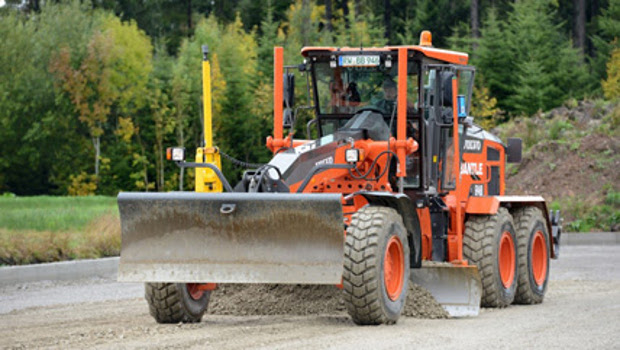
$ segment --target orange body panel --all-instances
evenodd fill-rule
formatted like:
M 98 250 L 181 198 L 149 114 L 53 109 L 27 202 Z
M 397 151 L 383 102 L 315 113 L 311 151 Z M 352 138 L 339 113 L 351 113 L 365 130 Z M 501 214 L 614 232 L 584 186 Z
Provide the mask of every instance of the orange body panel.
M 388 180 L 387 171 L 381 178 L 376 181 L 360 180 L 353 178 L 350 174 L 348 169 L 329 169 L 315 175 L 303 191 L 305 193 L 340 193 L 347 194 L 362 190 L 373 191 L 393 191 Z M 356 164 L 360 173 L 366 172 L 375 158 L 382 152 L 388 149 L 388 141 L 357 140 L 354 147 L 360 150 L 365 158 Z M 403 141 L 402 148 L 406 155 L 415 152 L 418 148 L 418 143 L 412 138 Z M 345 150 L 349 148 L 349 145 L 343 145 L 336 150 L 334 160 L 334 164 L 346 164 L 345 155 Z M 372 177 L 379 175 L 387 165 L 387 161 L 388 157 L 384 154 L 377 162 L 374 174 L 369 174 Z M 391 151 L 396 153 L 397 145 L 397 141 L 391 137 L 389 147 Z M 289 186 L 291 192 L 296 192 L 302 184 L 299 182 Z
M 422 242 L 422 260 L 430 260 L 432 256 L 432 225 L 429 208 L 425 207 L 417 210 L 421 230 Z
M 396 151 L 399 161 L 399 168 L 397 172 L 398 177 L 406 177 L 406 144 L 403 142 L 406 138 L 406 134 L 407 120 L 406 116 L 407 108 L 407 50 L 403 48 L 398 50 L 398 59 L 400 63 L 398 67 L 398 76 L 397 113 L 397 146 Z
M 482 215 L 495 214 L 499 207 L 500 202 L 496 196 L 486 197 L 473 197 L 473 196 L 468 199 L 465 211 L 468 214 L 477 214 Z

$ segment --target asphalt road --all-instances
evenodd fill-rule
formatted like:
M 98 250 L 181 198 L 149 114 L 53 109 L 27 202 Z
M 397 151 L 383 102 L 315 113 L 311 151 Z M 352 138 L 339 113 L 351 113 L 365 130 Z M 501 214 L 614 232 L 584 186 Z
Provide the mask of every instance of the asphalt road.
M 620 349 L 620 245 L 604 246 L 564 246 L 559 260 L 552 261 L 549 287 L 545 302 L 540 305 L 526 306 L 514 305 L 506 309 L 484 309 L 477 318 L 438 320 L 403 318 L 395 326 L 357 327 L 343 314 L 302 316 L 224 316 L 206 315 L 201 324 L 185 325 L 157 325 L 149 315 L 141 284 L 117 284 L 112 277 L 66 282 L 40 282 L 0 287 L 0 348 L 207 348 L 244 349 L 248 348 L 271 349 L 309 348 L 362 349 L 500 349 L 504 348 L 583 349 Z

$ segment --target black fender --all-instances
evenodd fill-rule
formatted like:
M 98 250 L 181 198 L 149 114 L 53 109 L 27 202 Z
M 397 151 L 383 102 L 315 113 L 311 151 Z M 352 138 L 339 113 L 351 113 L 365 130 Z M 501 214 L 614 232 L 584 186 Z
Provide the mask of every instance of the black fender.
M 421 254 L 422 250 L 421 235 L 421 230 L 418 215 L 413 202 L 408 195 L 398 193 L 382 192 L 359 192 L 356 194 L 362 196 L 372 205 L 388 207 L 395 209 L 401 216 L 408 233 L 410 252 L 410 268 L 421 268 Z

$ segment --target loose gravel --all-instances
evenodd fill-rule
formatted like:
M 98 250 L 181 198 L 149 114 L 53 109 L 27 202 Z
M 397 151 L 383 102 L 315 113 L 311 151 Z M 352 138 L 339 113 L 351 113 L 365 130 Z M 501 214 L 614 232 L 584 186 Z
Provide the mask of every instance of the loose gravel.
M 342 296 L 343 291 L 332 285 L 288 285 L 266 284 L 245 285 L 233 284 L 222 284 L 212 293 L 209 308 L 208 314 L 245 316 L 256 315 L 299 315 L 346 314 L 346 310 Z M 437 319 L 438 318 L 448 318 L 447 314 L 427 290 L 417 285 L 410 285 L 406 305 L 402 315 L 409 317 Z

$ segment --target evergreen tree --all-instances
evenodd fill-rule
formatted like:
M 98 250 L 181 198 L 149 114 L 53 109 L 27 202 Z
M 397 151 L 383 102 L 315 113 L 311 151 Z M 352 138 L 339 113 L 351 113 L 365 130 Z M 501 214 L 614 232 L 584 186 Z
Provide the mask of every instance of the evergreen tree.
M 279 24 L 274 19 L 273 8 L 271 5 L 271 1 L 269 1 L 266 15 L 265 16 L 261 23 L 261 34 L 258 38 L 258 59 L 259 63 L 258 68 L 261 74 L 261 81 L 271 81 L 273 73 L 273 48 L 282 44 L 282 37 L 278 35 L 279 33 Z
M 597 81 L 604 80 L 606 77 L 605 63 L 610 59 L 611 53 L 613 50 L 620 47 L 620 0 L 609 0 L 609 7 L 603 10 L 598 21 L 598 33 L 591 38 L 596 49 L 596 54 L 591 60 L 591 67 L 596 76 Z
M 571 42 L 562 34 L 561 25 L 554 23 L 555 11 L 550 0 L 523 0 L 515 3 L 509 17 L 506 33 L 506 39 L 509 45 L 507 53 L 511 55 L 516 81 L 509 85 L 513 91 L 504 103 L 509 111 L 531 113 L 539 109 L 546 110 L 558 105 L 570 97 L 580 97 L 584 81 L 586 80 L 584 66 L 580 63 L 579 52 L 573 48 Z
M 481 39 L 476 56 L 476 63 L 477 68 L 485 77 L 486 84 L 492 96 L 496 97 L 499 108 L 507 110 L 507 100 L 513 91 L 512 89 L 514 77 L 514 58 L 511 53 L 506 38 L 505 30 L 502 24 L 498 19 L 496 8 L 490 8 L 481 29 Z
M 458 25 L 458 23 L 469 17 L 469 7 L 467 2 L 463 1 L 435 0 L 418 0 L 415 5 L 415 16 L 412 22 L 413 32 L 418 34 L 424 30 L 430 30 L 433 35 L 433 45 L 436 47 L 448 47 L 448 39 L 452 33 L 452 28 Z

